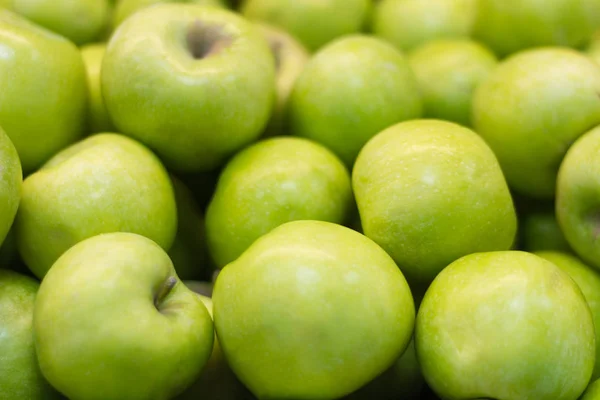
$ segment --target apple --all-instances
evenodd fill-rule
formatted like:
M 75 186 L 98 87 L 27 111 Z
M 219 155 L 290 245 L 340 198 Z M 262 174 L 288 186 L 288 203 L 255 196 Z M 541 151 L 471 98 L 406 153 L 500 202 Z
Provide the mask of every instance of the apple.
M 348 166 L 352 166 L 359 151 L 369 139 L 382 130 L 395 123 L 420 117 L 422 112 L 422 104 L 416 79 L 405 57 L 392 46 L 382 40 L 364 35 L 351 35 L 337 40 L 323 48 L 311 58 L 298 79 L 292 93 L 289 107 L 291 132 L 296 135 L 320 142 L 337 154 Z
M 189 188 L 179 179 L 171 174 L 171 181 L 174 191 L 177 208 L 177 232 L 173 244 L 168 252 L 179 278 L 183 280 L 187 280 L 200 279 L 210 274 L 209 270 L 204 217 Z
M 537 251 L 550 250 L 566 252 L 571 252 L 570 247 L 564 236 L 553 211 L 548 212 L 540 212 L 529 214 L 524 217 L 522 229 L 523 235 L 523 249 L 530 252 Z
M 0 223 L 0 244 L 2 244 L 7 236 L 13 224 L 20 202 L 22 187 L 22 170 L 17 150 L 5 132 L 0 128 Z M 2 95 L 0 92 L 0 99 Z
M 498 54 L 504 56 L 529 48 L 548 46 L 580 46 L 585 44 L 597 26 L 591 11 L 592 1 L 586 0 L 548 0 L 544 1 L 534 0 L 478 0 L 477 5 L 477 13 L 473 30 L 474 36 L 484 42 Z
M 88 107 L 87 128 L 90 133 L 111 132 L 115 130 L 105 107 L 100 85 L 100 77 L 102 61 L 106 50 L 106 46 L 103 42 L 94 44 L 86 45 L 81 48 L 81 54 L 86 68 L 88 89 Z
M 0 269 L 0 319 L 2 323 L 0 330 L 0 397 L 7 399 L 60 399 L 59 395 L 52 388 L 43 377 L 39 369 L 34 346 L 32 322 L 35 298 L 40 284 L 32 278 L 8 270 Z
M 109 115 L 120 132 L 138 139 L 156 151 L 170 168 L 180 171 L 197 171 L 213 169 L 235 152 L 259 137 L 270 117 L 275 89 L 275 63 L 266 39 L 254 25 L 230 11 L 190 4 L 175 4 L 158 4 L 141 10 L 125 21 L 111 37 L 102 66 L 102 90 Z
M 27 173 L 33 171 L 56 152 L 76 140 L 83 132 L 86 108 L 86 82 L 84 65 L 79 50 L 69 41 L 40 27 L 9 11 L 0 9 L 0 81 L 2 85 L 0 92 L 0 125 L 10 138 L 17 150 L 23 170 Z
M 40 25 L 65 37 L 78 45 L 89 43 L 98 40 L 106 28 L 111 14 L 111 5 L 108 0 L 11 0 L 10 7 L 15 12 Z
M 592 59 L 596 64 L 600 65 L 600 31 L 597 31 L 592 37 L 586 49 L 585 48 L 586 54 L 586 55 Z
M 535 253 L 538 256 L 548 260 L 568 274 L 577 284 L 581 290 L 591 310 L 595 326 L 600 328 L 600 273 L 592 268 L 584 264 L 577 258 L 568 254 L 555 251 L 540 251 Z M 593 373 L 592 378 L 594 380 L 600 377 L 600 330 L 596 331 L 596 362 Z
M 252 20 L 265 22 L 282 28 L 297 38 L 311 51 L 315 51 L 329 42 L 339 37 L 350 34 L 360 32 L 366 24 L 371 8 L 371 0 L 322 0 L 318 1 L 310 0 L 246 0 L 241 7 L 241 13 L 246 17 Z
M 416 318 L 415 337 L 416 352 L 425 380 L 440 397 L 446 399 L 507 399 L 576 400 L 583 392 L 592 375 L 595 358 L 595 335 L 592 314 L 583 294 L 577 285 L 566 273 L 549 261 L 532 254 L 518 251 L 501 251 L 468 255 L 452 263 L 437 276 L 426 293 Z
M 127 18 L 141 9 L 149 6 L 161 3 L 191 3 L 206 6 L 226 7 L 226 3 L 225 0 L 119 0 L 116 5 L 113 18 L 113 26 L 116 27 L 122 23 Z
M 598 380 L 592 382 L 588 387 L 584 393 L 584 395 L 579 399 L 582 400 L 600 400 L 600 379 L 596 379 Z
M 473 94 L 477 86 L 489 76 L 498 63 L 494 54 L 484 46 L 469 39 L 439 39 L 430 41 L 418 47 L 411 52 L 408 59 L 412 68 L 416 75 L 423 98 L 424 108 L 424 115 L 429 118 L 435 118 L 454 122 L 467 126 L 471 126 L 471 109 Z
M 286 137 L 276 137 L 261 141 L 240 152 L 227 164 L 220 177 L 213 197 L 206 210 L 206 231 L 209 250 L 216 267 L 221 268 L 238 258 L 255 240 L 283 223 L 296 220 L 321 220 L 340 224 L 346 221 L 353 201 L 350 174 L 340 160 L 323 146 L 302 138 Z
M 294 221 L 279 226 L 257 240 L 235 261 L 226 266 L 217 277 L 213 293 L 215 326 L 221 347 L 232 370 L 258 399 L 335 399 L 355 391 L 388 369 L 405 350 L 411 339 L 415 312 L 413 300 L 407 282 L 391 258 L 376 244 L 364 236 L 346 227 L 323 221 Z
M 447 38 L 466 38 L 470 36 L 475 15 L 475 0 L 380 0 L 375 7 L 372 20 L 372 30 L 374 34 L 388 41 L 401 50 L 409 51 L 432 40 Z
M 80 242 L 65 252 L 52 267 L 42 282 L 35 303 L 33 322 L 36 351 L 42 373 L 52 385 L 69 398 L 94 400 L 119 399 L 139 400 L 171 398 L 180 393 L 196 379 L 207 362 L 212 351 L 214 332 L 210 315 L 200 299 L 180 281 L 167 254 L 153 241 L 137 234 L 119 232 L 99 235 Z
M 562 231 L 570 246 L 581 258 L 594 267 L 600 269 L 600 249 L 598 245 L 598 237 L 600 230 L 600 204 L 597 199 L 600 194 L 600 163 L 597 158 L 597 153 L 600 149 L 600 126 L 586 133 L 578 139 L 568 151 L 560 167 L 558 176 L 556 202 L 556 215 Z
M 600 68 L 582 54 L 574 50 L 562 48 L 541 48 L 521 52 L 510 57 L 500 64 L 486 80 L 476 89 L 473 101 L 473 124 L 475 129 L 486 141 L 494 151 L 499 160 L 509 184 L 514 190 L 526 195 L 539 198 L 552 198 L 555 193 L 558 168 L 570 145 L 582 134 L 600 123 Z
M 352 173 L 353 187 L 365 235 L 383 247 L 394 259 L 412 285 L 428 284 L 446 266 L 462 256 L 477 252 L 509 249 L 514 241 L 517 222 L 511 195 L 494 154 L 482 139 L 472 130 L 451 122 L 434 120 L 417 120 L 400 123 L 384 130 L 368 142 L 359 155 Z
M 292 91 L 296 81 L 303 69 L 309 58 L 308 50 L 297 40 L 285 31 L 281 29 L 259 22 L 258 27 L 266 38 L 269 43 L 276 62 L 276 100 L 274 109 L 269 122 L 265 130 L 264 136 L 271 136 L 280 135 L 288 133 L 287 117 L 289 100 Z
M 177 210 L 172 186 L 168 175 L 160 161 L 144 146 L 127 137 L 115 134 L 107 133 L 92 136 L 58 153 L 38 171 L 26 178 L 23 184 L 22 200 L 15 220 L 18 249 L 25 262 L 35 275 L 42 278 L 63 252 L 82 240 L 101 233 L 118 232 L 131 232 L 146 236 L 153 240 L 166 250 L 172 245 L 177 228 Z

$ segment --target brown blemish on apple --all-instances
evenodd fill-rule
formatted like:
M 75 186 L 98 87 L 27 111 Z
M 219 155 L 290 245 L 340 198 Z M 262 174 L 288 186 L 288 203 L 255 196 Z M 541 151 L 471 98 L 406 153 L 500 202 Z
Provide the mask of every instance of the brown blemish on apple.
M 209 25 L 199 20 L 195 20 L 189 27 L 186 35 L 187 47 L 193 58 L 198 60 L 206 58 L 210 56 L 215 55 L 230 45 L 232 41 L 231 37 L 227 34 L 221 26 L 213 25 Z

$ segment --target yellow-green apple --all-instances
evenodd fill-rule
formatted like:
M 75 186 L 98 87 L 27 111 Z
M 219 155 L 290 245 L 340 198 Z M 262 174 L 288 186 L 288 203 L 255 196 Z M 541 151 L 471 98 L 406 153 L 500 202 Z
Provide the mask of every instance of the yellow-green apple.
M 87 122 L 87 129 L 89 133 L 110 132 L 114 131 L 115 129 L 111 121 L 105 106 L 100 85 L 100 77 L 102 61 L 106 50 L 106 45 L 103 43 L 96 43 L 83 46 L 81 52 L 87 74 L 88 93 Z
M 44 378 L 39 369 L 35 351 L 32 325 L 35 299 L 40 284 L 32 278 L 8 270 L 0 269 L 0 399 L 21 399 L 26 400 L 45 399 L 56 399 L 60 398 Z
M 522 224 L 522 234 L 523 250 L 531 252 L 536 251 L 542 251 L 551 250 L 571 253 L 571 249 L 562 232 L 555 215 L 553 209 L 552 211 L 532 213 L 524 216 Z
M 418 81 L 424 104 L 424 116 L 428 118 L 435 118 L 455 122 L 467 126 L 471 126 L 471 110 L 473 94 L 477 86 L 488 77 L 497 64 L 497 59 L 491 51 L 479 43 L 469 39 L 439 39 L 430 41 L 414 49 L 409 55 L 409 61 Z
M 563 48 L 539 48 L 518 53 L 503 61 L 476 90 L 473 101 L 473 126 L 494 151 L 499 160 L 509 184 L 514 190 L 526 195 L 539 198 L 552 198 L 555 194 L 558 167 L 568 148 L 579 136 L 600 123 L 600 68 L 585 56 L 574 50 Z
M 577 285 L 569 275 L 549 261 L 532 254 L 518 251 L 504 251 L 472 254 L 453 262 L 438 275 L 427 291 L 417 314 L 415 336 L 417 356 L 425 379 L 431 388 L 443 399 L 507 399 L 576 400 L 585 389 L 591 377 L 595 360 L 595 335 L 592 314 L 584 296 Z
M 322 49 L 310 59 L 296 82 L 291 96 L 289 109 L 290 117 L 290 128 L 292 133 L 324 144 L 340 157 L 347 165 L 351 166 L 360 150 L 369 139 L 382 130 L 395 123 L 420 117 L 422 112 L 422 104 L 416 79 L 405 57 L 395 48 L 382 40 L 364 35 L 351 35 L 336 40 Z
M 374 34 L 388 41 L 401 50 L 410 50 L 431 40 L 446 38 L 466 38 L 470 36 L 475 14 L 475 0 L 382 0 L 377 3 L 373 14 L 372 29 Z
M 280 226 L 258 239 L 235 261 L 226 266 L 217 277 L 213 294 L 215 326 L 221 347 L 230 366 L 241 381 L 260 399 L 335 399 L 355 391 L 388 369 L 406 349 L 412 336 L 415 310 L 409 287 L 401 272 L 386 252 L 365 236 L 346 227 L 323 221 L 293 221 Z
M 0 124 L 10 138 L 18 152 L 23 170 L 27 173 L 34 170 L 55 153 L 76 140 L 83 132 L 86 109 L 86 82 L 85 71 L 81 55 L 76 46 L 66 39 L 36 25 L 9 11 L 0 9 L 0 81 L 2 85 L 0 92 Z
M 600 269 L 600 248 L 599 244 L 600 232 L 600 181 L 600 159 L 596 156 L 600 150 L 600 127 L 596 127 L 579 138 L 568 151 L 560 167 L 558 176 L 556 202 L 556 216 L 562 231 L 571 248 L 583 259 L 592 266 Z
M 12 226 L 20 203 L 22 188 L 22 170 L 17 150 L 5 132 L 0 128 L 0 225 L 0 244 L 2 244 L 10 231 Z
M 588 57 L 589 57 L 595 62 L 599 65 L 600 65 L 600 31 L 597 31 L 592 37 L 588 45 L 585 50 Z
M 600 400 L 600 379 L 598 379 L 594 381 L 590 383 L 590 384 L 584 393 L 580 400 Z
M 104 100 L 112 120 L 120 132 L 138 139 L 153 149 L 172 169 L 182 171 L 197 171 L 214 169 L 233 153 L 258 138 L 268 122 L 275 96 L 275 63 L 267 41 L 255 25 L 230 11 L 193 4 L 158 4 L 140 10 L 121 24 L 110 39 L 103 63 L 101 77 Z
M 310 51 L 314 51 L 336 38 L 361 31 L 367 23 L 371 7 L 371 0 L 322 0 L 318 1 L 310 0 L 246 0 L 241 7 L 242 14 L 249 19 L 266 22 L 284 29 L 301 41 Z
M 118 232 L 98 235 L 80 242 L 68 250 L 57 260 L 43 280 L 36 298 L 33 319 L 36 352 L 42 373 L 51 384 L 70 399 L 104 400 L 109 399 L 147 400 L 152 399 L 169 399 L 180 393 L 196 379 L 209 358 L 213 347 L 214 333 L 210 314 L 198 296 L 180 281 L 166 252 L 150 239 L 131 233 Z
M 15 220 L 18 249 L 25 262 L 35 275 L 41 279 L 61 254 L 79 241 L 101 233 L 118 232 L 130 232 L 143 235 L 153 240 L 166 250 L 172 245 L 177 227 L 177 214 L 174 193 L 168 174 L 156 156 L 140 143 L 121 135 L 106 133 L 94 135 L 59 152 L 39 170 L 26 178 L 23 184 L 22 200 Z
M 207 209 L 206 216 L 207 240 L 211 256 L 217 267 L 221 268 L 238 258 L 255 240 L 283 223 L 296 220 L 321 220 L 341 224 L 348 218 L 353 199 L 349 172 L 341 161 L 323 146 L 302 138 L 286 137 L 278 137 L 263 140 L 238 153 L 227 165 L 220 176 L 215 193 Z
M 353 187 L 365 235 L 374 240 L 392 256 L 411 284 L 428 284 L 447 265 L 465 255 L 478 252 L 510 249 L 514 239 L 517 222 L 511 195 L 497 160 L 492 151 L 476 133 L 455 123 L 436 120 L 416 120 L 401 123 L 384 130 L 368 142 L 359 155 L 352 173 Z
M 113 19 L 113 26 L 116 27 L 122 23 L 127 18 L 136 12 L 146 7 L 161 3 L 190 3 L 207 6 L 226 7 L 226 0 L 120 0 L 116 3 Z

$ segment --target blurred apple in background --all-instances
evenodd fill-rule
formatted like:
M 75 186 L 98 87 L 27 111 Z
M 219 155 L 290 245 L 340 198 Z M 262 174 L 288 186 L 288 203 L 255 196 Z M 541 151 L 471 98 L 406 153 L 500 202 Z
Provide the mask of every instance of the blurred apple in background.
M 264 140 L 238 153 L 227 165 L 220 176 L 215 193 L 207 209 L 206 216 L 207 235 L 210 254 L 217 267 L 221 268 L 238 258 L 255 240 L 283 223 L 296 220 L 320 220 L 343 224 L 349 216 L 353 201 L 349 172 L 338 158 L 323 146 L 301 138 L 279 137 Z
M 522 232 L 523 250 L 531 252 L 536 251 L 552 250 L 570 253 L 571 249 L 562 232 L 553 210 L 543 212 L 535 212 L 527 215 L 523 218 L 522 225 Z
M 518 192 L 535 198 L 552 198 L 555 193 L 558 168 L 567 150 L 577 138 L 600 122 L 600 68 L 581 53 L 566 48 L 540 48 L 519 53 L 510 57 L 498 66 L 488 78 L 476 90 L 473 102 L 473 124 L 475 129 L 486 141 L 494 151 L 500 162 L 509 185 Z
M 436 118 L 454 122 L 467 126 L 471 126 L 471 109 L 473 93 L 477 86 L 488 77 L 497 64 L 497 59 L 491 51 L 479 43 L 468 39 L 441 39 L 429 41 L 425 44 L 414 49 L 409 55 L 409 61 L 418 81 L 424 104 L 424 116 L 430 118 Z
M 102 67 L 102 91 L 109 114 L 119 132 L 136 138 L 155 150 L 170 168 L 179 171 L 204 171 L 216 168 L 235 152 L 258 138 L 269 120 L 275 96 L 275 62 L 267 41 L 256 26 L 230 11 L 193 4 L 172 4 L 156 4 L 137 12 L 120 25 L 109 42 Z
M 584 391 L 592 375 L 596 349 L 593 317 L 584 295 L 568 274 L 547 260 L 529 253 L 509 251 L 472 254 L 459 259 L 441 272 L 428 289 L 417 316 L 415 339 L 417 354 L 426 381 L 441 398 L 448 399 L 471 399 L 480 398 L 503 399 L 576 400 Z
M 0 9 L 0 47 L 2 51 L 0 59 L 0 81 L 2 85 L 0 92 L 0 125 L 8 135 L 19 153 L 21 165 L 25 173 L 33 171 L 59 150 L 78 139 L 83 133 L 86 110 L 86 81 L 84 65 L 79 51 L 76 46 L 69 41 L 36 25 L 9 11 Z
M 329 399 L 338 398 L 355 391 L 388 369 L 407 348 L 412 334 L 415 310 L 410 290 L 404 277 L 391 258 L 371 240 L 352 230 L 329 222 L 313 221 L 295 221 L 279 226 L 253 243 L 237 260 L 225 267 L 217 277 L 213 294 L 215 324 L 219 341 L 229 365 L 239 378 L 259 399 Z
M 106 50 L 106 44 L 94 44 L 83 46 L 81 52 L 86 69 L 88 86 L 87 129 L 89 133 L 107 132 L 111 132 L 115 130 L 105 106 L 100 85 L 100 77 L 102 61 Z
M 120 135 L 107 133 L 92 136 L 59 152 L 38 171 L 24 180 L 22 200 L 16 218 L 16 232 L 19 252 L 29 267 L 41 279 L 62 253 L 79 241 L 101 233 L 118 232 L 128 232 L 137 233 L 153 240 L 166 250 L 171 247 L 177 230 L 177 213 L 174 194 L 168 174 L 156 156 L 138 142 Z
M 323 48 L 311 58 L 299 77 L 293 90 L 290 102 L 290 124 L 292 133 L 321 143 L 338 155 L 348 166 L 352 166 L 359 151 L 369 139 L 392 124 L 402 121 L 417 118 L 422 115 L 422 104 L 416 79 L 405 57 L 392 46 L 382 40 L 364 35 L 351 35 L 337 40 Z
M 266 22 L 284 29 L 294 36 L 311 51 L 315 51 L 329 42 L 344 35 L 360 32 L 366 25 L 370 14 L 371 0 L 322 0 L 318 1 L 310 0 L 245 0 L 241 7 L 241 13 L 246 17 L 252 20 Z
M 600 400 L 600 379 L 595 381 L 594 381 L 589 385 L 584 394 L 580 399 L 581 400 Z
M 392 256 L 411 284 L 427 284 L 446 266 L 462 256 L 476 252 L 510 249 L 514 239 L 517 221 L 510 193 L 495 156 L 483 140 L 472 130 L 450 122 L 433 120 L 417 120 L 400 123 L 385 130 L 368 142 L 359 155 L 352 174 L 353 187 L 365 235 L 374 240 Z
M 475 0 L 382 0 L 377 2 L 373 13 L 372 30 L 374 34 L 388 41 L 401 50 L 411 50 L 432 40 L 447 38 L 468 38 L 471 34 L 475 13 Z
M 597 31 L 592 37 L 592 38 L 586 49 L 585 48 L 586 55 L 599 65 L 600 65 L 600 31 Z

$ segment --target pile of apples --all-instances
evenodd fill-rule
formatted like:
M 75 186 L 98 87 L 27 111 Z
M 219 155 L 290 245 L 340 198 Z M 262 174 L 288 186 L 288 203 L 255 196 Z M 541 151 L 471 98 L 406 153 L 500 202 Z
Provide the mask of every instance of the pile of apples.
M 0 0 L 0 400 L 70 399 L 75 400 L 398 400 L 403 399 L 600 400 L 600 0 L 166 0 Z

